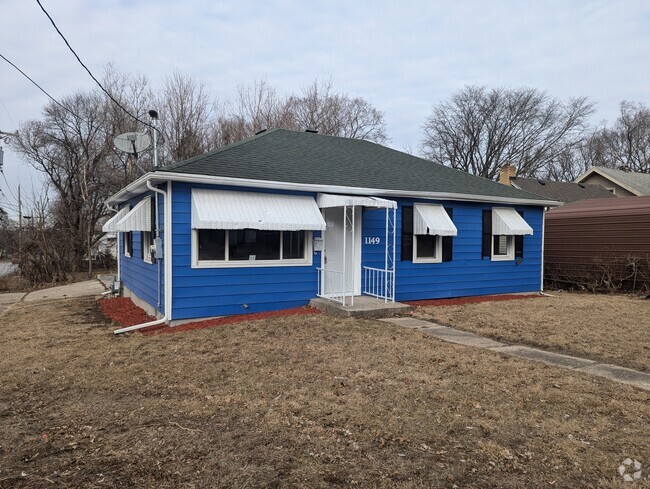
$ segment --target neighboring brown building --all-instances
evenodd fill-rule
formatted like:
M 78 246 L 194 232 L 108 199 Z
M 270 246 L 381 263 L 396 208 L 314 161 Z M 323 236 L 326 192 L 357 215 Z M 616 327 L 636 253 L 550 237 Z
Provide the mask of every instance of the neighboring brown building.
M 595 166 L 576 179 L 576 183 L 599 185 L 608 189 L 615 195 L 620 197 L 633 196 L 646 196 L 650 195 L 650 174 L 634 172 Z
M 650 196 L 586 200 L 554 209 L 546 213 L 544 247 L 545 280 L 556 286 L 579 285 L 588 288 L 614 290 L 618 288 L 640 290 L 644 287 L 650 291 Z
M 499 181 L 504 184 L 533 193 L 550 200 L 555 200 L 565 204 L 588 199 L 609 198 L 616 197 L 613 193 L 601 186 L 588 184 L 567 182 L 561 182 L 539 179 L 516 177 L 516 168 L 511 165 L 504 165 L 501 169 L 499 177 Z

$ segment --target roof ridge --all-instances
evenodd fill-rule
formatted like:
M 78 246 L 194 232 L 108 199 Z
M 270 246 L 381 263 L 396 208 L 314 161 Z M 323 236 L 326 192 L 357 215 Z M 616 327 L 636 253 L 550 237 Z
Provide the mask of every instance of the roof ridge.
M 261 130 L 253 135 L 243 139 L 215 149 L 207 151 L 203 153 L 181 161 L 171 163 L 160 168 L 162 170 L 176 169 L 202 158 L 222 153 L 239 146 L 260 138 L 266 135 L 283 129 L 275 127 L 273 128 Z

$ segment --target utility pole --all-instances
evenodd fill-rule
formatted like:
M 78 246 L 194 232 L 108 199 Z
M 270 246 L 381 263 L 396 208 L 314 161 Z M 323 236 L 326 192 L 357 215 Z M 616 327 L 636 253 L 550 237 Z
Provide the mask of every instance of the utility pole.
M 18 186 L 18 206 L 19 228 L 18 240 L 19 256 L 19 260 L 22 260 L 22 209 L 21 192 L 21 188 L 19 183 Z

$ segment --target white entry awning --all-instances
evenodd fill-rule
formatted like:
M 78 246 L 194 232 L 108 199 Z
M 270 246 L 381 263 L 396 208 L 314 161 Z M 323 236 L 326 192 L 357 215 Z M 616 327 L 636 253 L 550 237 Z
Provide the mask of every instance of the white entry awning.
M 492 213 L 492 235 L 533 235 L 533 229 L 514 208 L 493 208 Z
M 434 204 L 416 204 L 414 207 L 414 235 L 421 235 L 457 236 L 457 229 L 447 212 L 442 205 Z
M 147 197 L 142 200 L 130 211 L 115 225 L 116 231 L 128 232 L 135 231 L 152 231 L 152 215 L 151 197 Z
M 313 197 L 252 192 L 224 191 L 208 189 L 192 189 L 192 229 L 248 229 L 290 231 L 313 230 L 325 230 L 326 224 Z
M 397 209 L 397 204 L 395 201 L 373 197 L 340 195 L 332 194 L 323 194 L 321 193 L 317 195 L 318 208 L 325 208 L 351 206 L 359 206 L 379 208 Z
M 109 219 L 102 227 L 102 231 L 107 232 L 116 232 L 118 231 L 116 227 L 117 223 L 129 212 L 130 207 L 128 205 L 118 210 L 116 214 Z

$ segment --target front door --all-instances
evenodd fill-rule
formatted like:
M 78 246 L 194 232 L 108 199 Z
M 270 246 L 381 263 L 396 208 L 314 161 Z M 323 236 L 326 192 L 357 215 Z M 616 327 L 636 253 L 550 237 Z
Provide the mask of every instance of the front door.
M 345 231 L 344 208 L 340 207 L 322 209 L 327 228 L 323 235 L 324 246 L 322 256 L 322 268 L 326 270 L 323 279 L 322 288 L 324 295 L 339 295 L 343 292 L 349 295 L 361 295 L 361 207 L 354 207 L 354 226 L 352 222 L 353 207 L 345 207 L 347 215 L 347 232 Z M 343 278 L 340 273 L 344 271 L 344 254 L 345 256 L 345 274 Z M 344 281 L 344 291 L 340 290 Z

